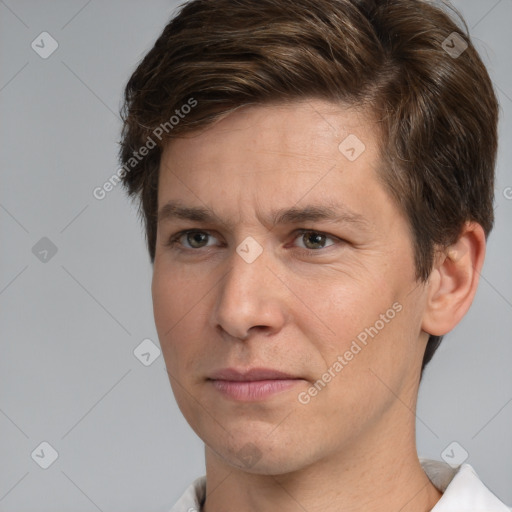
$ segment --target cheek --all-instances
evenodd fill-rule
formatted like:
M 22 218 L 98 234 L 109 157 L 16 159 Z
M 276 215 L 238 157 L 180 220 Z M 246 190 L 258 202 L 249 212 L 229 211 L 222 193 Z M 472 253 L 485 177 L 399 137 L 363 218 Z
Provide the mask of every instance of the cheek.
M 201 374 L 197 365 L 202 359 L 203 348 L 198 341 L 204 339 L 200 332 L 201 323 L 198 319 L 206 306 L 205 301 L 205 292 L 192 287 L 183 274 L 169 269 L 163 272 L 161 266 L 157 265 L 155 260 L 152 288 L 154 318 L 169 380 L 173 394 L 180 410 L 185 418 L 196 432 L 201 435 L 194 427 L 201 424 L 204 420 L 202 416 L 204 412 L 190 397 L 196 395 L 196 376 Z
M 172 326 L 175 322 L 175 319 L 179 314 L 176 308 L 180 303 L 177 299 L 176 295 L 173 291 L 180 289 L 177 280 L 170 278 L 166 278 L 165 274 L 155 265 L 152 283 L 152 293 L 153 307 L 155 322 L 160 338 L 162 344 L 165 340 L 163 336 Z
M 314 325 L 319 326 L 322 330 L 316 332 L 322 336 L 322 345 L 327 349 L 338 353 L 347 349 L 346 346 L 362 332 L 379 320 L 379 315 L 392 307 L 394 294 L 388 287 L 379 287 L 378 282 L 367 275 L 365 279 L 330 280 L 314 293 L 317 297 L 311 305 L 313 310 L 318 312 L 318 316 L 321 322 L 316 321 Z M 304 329 L 308 330 L 307 325 L 303 325 Z
M 161 328 L 164 332 L 168 331 L 173 325 L 182 320 L 193 307 L 200 307 L 200 302 L 201 298 L 204 294 L 201 284 L 202 280 L 187 274 L 181 268 L 166 263 L 164 255 L 160 258 L 157 256 L 155 260 L 152 283 L 152 293 L 154 314 L 157 328 Z
M 397 384 L 410 367 L 414 366 L 417 355 L 417 313 L 413 310 L 417 308 L 410 296 L 405 300 L 406 293 L 399 287 L 395 287 L 378 278 L 364 281 L 351 281 L 343 284 L 333 281 L 315 294 L 318 298 L 312 307 L 322 321 L 311 323 L 304 317 L 301 329 L 315 346 L 315 350 L 319 356 L 315 369 L 318 377 L 329 369 L 337 376 L 343 374 L 343 379 L 334 379 L 333 393 L 340 386 L 339 393 L 346 394 L 346 382 L 357 383 L 356 388 L 370 394 L 376 392 L 375 385 L 381 386 L 375 374 L 379 375 L 387 382 Z
M 186 343 L 187 339 L 194 336 L 194 327 L 198 323 L 194 321 L 201 306 L 201 298 L 204 294 L 192 288 L 188 282 L 180 276 L 179 272 L 165 272 L 155 263 L 152 285 L 153 310 L 155 323 L 165 360 L 169 369 L 177 369 L 176 360 L 183 360 L 183 354 L 191 344 Z

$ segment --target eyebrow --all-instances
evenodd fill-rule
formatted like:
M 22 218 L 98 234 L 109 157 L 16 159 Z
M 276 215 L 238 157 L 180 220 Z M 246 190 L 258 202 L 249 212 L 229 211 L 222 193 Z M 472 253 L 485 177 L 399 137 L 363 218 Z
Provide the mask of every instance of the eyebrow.
M 284 208 L 272 211 L 267 219 L 271 225 L 282 224 L 298 224 L 306 222 L 323 221 L 327 221 L 350 224 L 353 224 L 360 228 L 370 228 L 370 223 L 362 215 L 352 211 L 342 204 L 322 205 L 318 205 L 310 204 L 303 207 L 296 207 Z M 157 221 L 159 223 L 165 220 L 181 219 L 198 222 L 211 223 L 216 223 L 221 225 L 230 226 L 230 223 L 222 219 L 211 209 L 207 207 L 195 207 L 187 206 L 175 201 L 170 201 L 159 209 Z

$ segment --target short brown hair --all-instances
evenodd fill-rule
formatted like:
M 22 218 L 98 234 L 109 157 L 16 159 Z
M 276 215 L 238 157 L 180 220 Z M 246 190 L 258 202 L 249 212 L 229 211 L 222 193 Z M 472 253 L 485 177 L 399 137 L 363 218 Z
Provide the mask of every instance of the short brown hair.
M 408 217 L 413 242 L 417 280 L 425 281 L 431 272 L 436 247 L 446 247 L 457 240 L 465 221 L 475 221 L 481 224 L 487 237 L 493 226 L 494 170 L 497 148 L 498 103 L 489 75 L 470 39 L 466 23 L 464 34 L 445 10 L 425 0 L 193 0 L 181 6 L 127 82 L 122 113 L 124 123 L 120 151 L 123 183 L 131 196 L 139 199 L 140 212 L 145 224 L 148 248 L 152 263 L 155 254 L 158 175 L 162 148 L 172 139 L 205 127 L 234 109 L 243 105 L 316 98 L 364 107 L 380 121 L 383 166 L 380 177 L 398 206 Z M 442 336 L 430 336 L 423 361 L 422 372 L 440 343 Z M 144 158 L 139 157 L 140 148 L 146 148 Z

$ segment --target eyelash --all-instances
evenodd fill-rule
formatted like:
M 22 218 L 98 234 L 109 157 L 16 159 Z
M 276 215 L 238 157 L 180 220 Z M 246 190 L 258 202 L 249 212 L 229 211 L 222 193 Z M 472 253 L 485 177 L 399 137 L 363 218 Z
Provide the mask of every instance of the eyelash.
M 208 231 L 193 229 L 195 230 L 187 230 L 181 231 L 172 236 L 164 246 L 174 248 L 179 244 L 179 239 L 186 235 L 196 233 L 204 233 L 212 236 L 210 232 Z M 294 232 L 295 234 L 294 240 L 307 233 L 312 233 L 322 235 L 329 239 L 342 243 L 344 242 L 344 240 L 324 232 L 311 229 L 299 229 Z M 324 250 L 337 244 L 333 244 L 319 249 L 311 249 L 299 247 L 294 248 L 304 255 L 310 256 L 314 255 L 324 249 Z M 196 248 L 178 248 L 178 250 L 185 252 L 197 252 L 208 247 L 207 245 L 206 247 Z

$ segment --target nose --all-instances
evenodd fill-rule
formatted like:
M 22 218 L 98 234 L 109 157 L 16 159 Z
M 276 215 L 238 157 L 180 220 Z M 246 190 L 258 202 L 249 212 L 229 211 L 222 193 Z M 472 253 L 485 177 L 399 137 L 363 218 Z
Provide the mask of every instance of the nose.
M 264 250 L 254 261 L 248 262 L 235 251 L 230 255 L 229 269 L 220 281 L 212 319 L 216 329 L 228 334 L 234 338 L 245 340 L 254 332 L 260 332 L 267 335 L 275 334 L 281 330 L 286 321 L 286 295 L 290 293 L 271 267 L 271 258 L 268 254 L 268 250 Z

